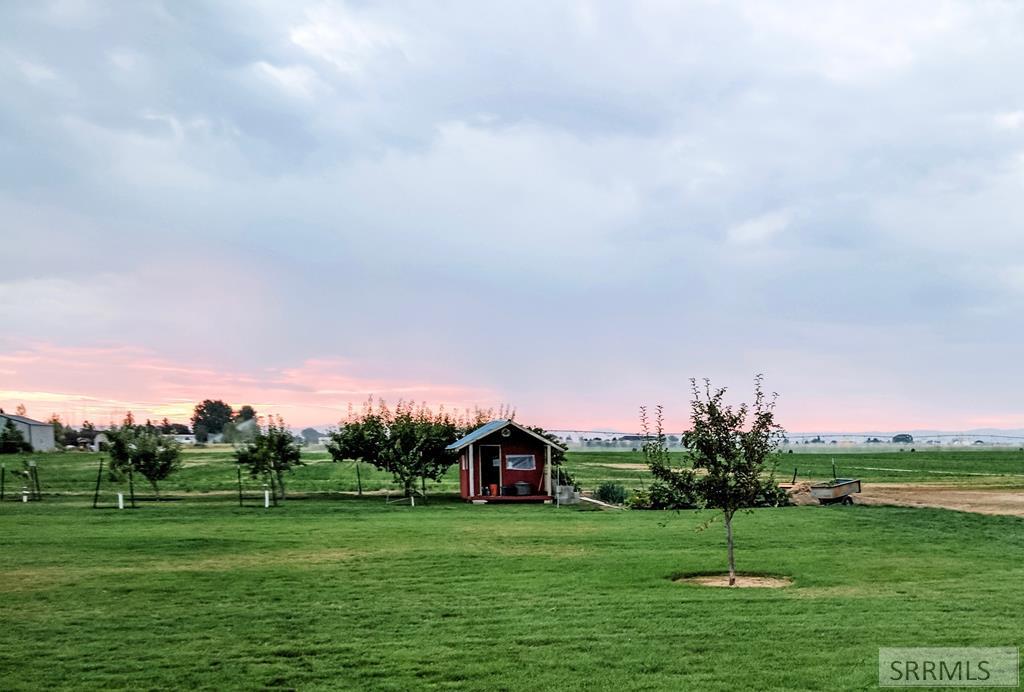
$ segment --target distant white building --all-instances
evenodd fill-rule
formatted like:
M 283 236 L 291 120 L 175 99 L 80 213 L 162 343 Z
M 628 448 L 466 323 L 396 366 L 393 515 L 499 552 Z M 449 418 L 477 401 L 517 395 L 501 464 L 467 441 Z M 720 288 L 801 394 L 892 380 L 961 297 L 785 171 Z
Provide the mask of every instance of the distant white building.
M 167 436 L 180 444 L 188 446 L 195 445 L 197 441 L 195 434 L 173 434 Z
M 19 430 L 26 441 L 30 443 L 34 451 L 52 451 L 55 447 L 54 429 L 50 423 L 43 422 L 17 415 L 4 413 L 0 413 L 0 426 L 6 426 L 8 421 L 12 422 L 15 428 Z

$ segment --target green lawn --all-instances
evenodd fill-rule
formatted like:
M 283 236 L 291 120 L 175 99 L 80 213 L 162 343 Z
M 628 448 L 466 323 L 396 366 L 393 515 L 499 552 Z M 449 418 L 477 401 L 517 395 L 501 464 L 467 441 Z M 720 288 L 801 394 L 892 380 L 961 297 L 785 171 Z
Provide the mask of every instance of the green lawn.
M 788 481 L 796 467 L 800 479 L 824 479 L 832 476 L 832 458 L 836 462 L 839 474 L 858 477 L 868 482 L 936 482 L 983 487 L 1024 488 L 1024 453 L 1014 450 L 929 451 L 911 453 L 779 454 L 779 478 Z M 166 494 L 185 493 L 231 493 L 237 490 L 236 470 L 230 448 L 185 449 L 183 469 L 160 486 Z M 631 489 L 651 482 L 641 454 L 626 452 L 569 452 L 566 466 L 585 490 L 593 490 L 600 482 L 608 480 L 618 482 Z M 73 453 L 32 454 L 37 463 L 44 492 L 91 494 L 94 488 L 99 454 Z M 307 464 L 288 476 L 288 489 L 302 493 L 353 492 L 357 487 L 355 463 L 333 463 L 326 452 L 315 451 L 302 454 Z M 389 475 L 362 463 L 360 473 L 364 489 L 370 491 L 397 489 Z M 428 483 L 428 491 L 449 493 L 458 491 L 458 470 L 453 468 L 440 483 Z M 144 479 L 136 479 L 136 491 L 141 497 L 151 493 Z M 20 458 L 9 456 L 0 459 L 10 470 L 20 465 Z M 102 487 L 108 499 L 119 489 L 127 490 L 105 481 Z M 259 493 L 261 485 L 257 482 L 246 480 L 246 493 Z M 20 492 L 21 485 L 8 473 L 8 491 Z M 682 461 L 682 454 L 674 454 L 677 460 Z
M 869 482 L 897 482 L 902 483 L 935 482 L 962 485 L 1015 488 L 1024 488 L 1024 453 L 1016 450 L 987 450 L 974 451 L 871 452 L 834 454 L 820 453 L 780 454 L 777 458 L 777 474 L 780 480 L 791 480 L 795 468 L 799 480 L 818 480 L 831 478 L 834 459 L 838 475 L 857 477 Z M 625 468 L 644 464 L 643 454 L 627 452 L 573 452 L 568 455 L 567 466 L 586 488 L 592 488 L 602 481 L 611 480 L 632 488 L 650 481 L 645 468 Z M 684 461 L 683 453 L 672 453 L 672 457 L 680 464 Z
M 781 590 L 726 590 L 672 583 L 673 573 L 721 570 L 724 560 L 721 524 L 700 533 L 698 513 L 604 512 L 546 506 L 473 506 L 439 499 L 424 507 L 386 505 L 381 497 L 292 500 L 276 510 L 239 509 L 217 495 L 142 506 L 138 511 L 92 510 L 81 496 L 0 505 L 0 589 L 4 626 L 0 634 L 0 685 L 4 689 L 192 688 L 409 689 L 846 689 L 876 686 L 878 646 L 1022 645 L 1024 519 L 942 511 L 858 506 L 764 509 L 737 518 L 739 569 L 791 576 L 795 585 Z

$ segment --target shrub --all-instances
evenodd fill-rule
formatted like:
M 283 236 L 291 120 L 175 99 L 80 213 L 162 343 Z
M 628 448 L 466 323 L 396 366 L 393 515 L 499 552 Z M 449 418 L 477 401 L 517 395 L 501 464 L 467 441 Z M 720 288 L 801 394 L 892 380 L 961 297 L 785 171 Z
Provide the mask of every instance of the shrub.
M 651 502 L 650 493 L 645 489 L 638 490 L 634 490 L 630 495 L 625 505 L 631 509 L 651 509 Z
M 598 487 L 595 494 L 598 500 L 611 504 L 624 504 L 627 494 L 623 485 L 611 482 L 603 482 Z

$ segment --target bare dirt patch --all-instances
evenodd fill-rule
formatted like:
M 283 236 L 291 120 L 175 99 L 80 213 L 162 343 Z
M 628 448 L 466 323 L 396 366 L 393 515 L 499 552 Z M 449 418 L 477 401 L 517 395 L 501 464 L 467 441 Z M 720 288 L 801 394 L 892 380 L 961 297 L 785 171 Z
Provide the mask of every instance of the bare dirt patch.
M 865 484 L 862 493 L 855 496 L 855 502 L 870 505 L 892 505 L 914 507 L 931 507 L 995 515 L 1024 516 L 1024 491 L 1017 491 L 993 489 L 967 489 L 960 487 L 905 484 Z
M 676 578 L 674 582 L 693 584 L 702 586 L 736 588 L 782 588 L 792 585 L 793 581 L 789 578 L 760 575 L 737 575 L 734 585 L 730 587 L 728 574 L 721 574 L 717 575 L 700 575 Z
M 622 470 L 639 470 L 644 471 L 648 469 L 648 465 L 645 463 L 601 463 L 592 465 L 611 469 Z

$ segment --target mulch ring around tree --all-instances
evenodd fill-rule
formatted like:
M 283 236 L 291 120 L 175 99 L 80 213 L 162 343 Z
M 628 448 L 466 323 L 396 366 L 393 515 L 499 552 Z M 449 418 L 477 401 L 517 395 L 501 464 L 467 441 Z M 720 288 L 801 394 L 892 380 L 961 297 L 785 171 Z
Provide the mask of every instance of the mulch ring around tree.
M 750 574 L 736 573 L 735 583 L 731 588 L 784 588 L 793 584 L 793 579 L 784 576 L 765 574 Z M 673 576 L 672 581 L 676 583 L 699 586 L 718 587 L 730 588 L 729 577 L 728 573 L 701 573 L 697 574 L 682 574 Z

